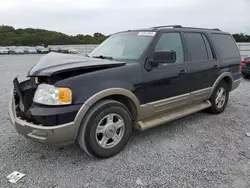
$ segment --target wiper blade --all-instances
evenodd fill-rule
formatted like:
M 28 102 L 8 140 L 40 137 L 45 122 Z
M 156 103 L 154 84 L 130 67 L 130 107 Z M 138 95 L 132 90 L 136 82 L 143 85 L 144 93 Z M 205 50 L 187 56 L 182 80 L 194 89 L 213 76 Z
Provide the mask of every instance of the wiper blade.
M 113 57 L 100 55 L 98 56 L 93 56 L 93 58 L 106 59 L 113 60 Z

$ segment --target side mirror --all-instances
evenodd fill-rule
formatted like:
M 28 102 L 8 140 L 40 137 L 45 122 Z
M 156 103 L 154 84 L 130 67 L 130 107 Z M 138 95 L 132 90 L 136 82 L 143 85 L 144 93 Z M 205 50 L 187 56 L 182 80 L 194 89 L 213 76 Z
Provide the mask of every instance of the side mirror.
M 176 52 L 174 51 L 155 51 L 153 54 L 152 58 L 150 60 L 150 64 L 155 67 L 156 66 L 160 65 L 158 64 L 172 63 L 176 62 Z

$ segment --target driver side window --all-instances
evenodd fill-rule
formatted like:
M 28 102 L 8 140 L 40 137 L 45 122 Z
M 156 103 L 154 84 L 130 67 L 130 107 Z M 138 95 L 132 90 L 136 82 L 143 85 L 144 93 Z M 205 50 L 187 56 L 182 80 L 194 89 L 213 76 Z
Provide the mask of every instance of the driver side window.
M 164 33 L 166 34 L 162 34 L 162 35 L 158 41 L 155 47 L 154 51 L 167 51 L 172 50 L 176 52 L 176 62 L 174 63 L 184 62 L 184 52 L 182 43 L 180 34 L 178 33 Z

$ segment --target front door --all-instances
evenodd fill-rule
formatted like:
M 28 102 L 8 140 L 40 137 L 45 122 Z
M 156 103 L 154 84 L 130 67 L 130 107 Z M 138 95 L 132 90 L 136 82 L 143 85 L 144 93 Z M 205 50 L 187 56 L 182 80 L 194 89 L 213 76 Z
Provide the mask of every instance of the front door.
M 184 94 L 188 94 L 190 90 L 189 70 L 189 66 L 185 59 L 185 55 L 184 44 L 180 32 L 167 32 L 159 35 L 156 40 L 155 44 L 151 50 L 150 55 L 155 51 L 161 50 L 163 51 L 174 50 L 176 53 L 176 62 L 172 63 L 161 64 L 157 67 L 152 67 L 149 69 L 145 68 L 143 69 L 144 89 L 144 103 L 150 103 L 154 102 L 157 106 L 162 107 L 162 111 L 169 106 L 175 106 L 182 105 L 186 103 L 188 98 L 187 96 L 179 96 Z M 166 99 L 177 96 L 176 98 L 170 101 Z M 151 67 L 149 66 L 147 60 L 144 67 Z

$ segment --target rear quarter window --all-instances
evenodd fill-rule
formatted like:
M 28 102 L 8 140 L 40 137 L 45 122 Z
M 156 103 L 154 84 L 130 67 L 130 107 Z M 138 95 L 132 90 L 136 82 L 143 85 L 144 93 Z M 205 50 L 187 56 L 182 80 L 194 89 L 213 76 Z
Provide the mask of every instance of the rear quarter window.
M 215 46 L 221 57 L 225 59 L 236 58 L 240 57 L 239 51 L 237 46 L 232 36 L 228 34 L 212 34 L 213 44 L 214 42 Z

